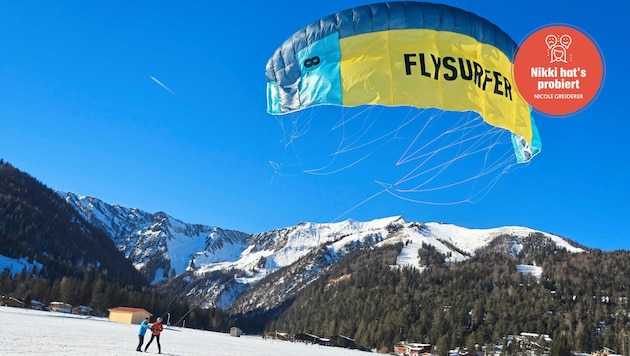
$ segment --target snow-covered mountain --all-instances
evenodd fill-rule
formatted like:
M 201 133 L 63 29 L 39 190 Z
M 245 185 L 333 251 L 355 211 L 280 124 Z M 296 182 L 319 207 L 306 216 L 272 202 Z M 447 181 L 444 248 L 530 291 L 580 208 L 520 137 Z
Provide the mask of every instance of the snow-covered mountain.
M 108 204 L 96 198 L 60 192 L 61 196 L 88 220 L 108 233 L 118 248 L 150 281 L 203 307 L 217 307 L 235 312 L 266 310 L 276 307 L 348 253 L 363 248 L 374 249 L 385 245 L 398 244 L 402 246 L 396 265 L 423 268 L 417 251 L 428 244 L 446 256 L 447 263 L 456 263 L 483 251 L 503 252 L 516 257 L 525 251 L 544 247 L 579 252 L 585 251 L 564 238 L 524 227 L 504 227 L 488 229 L 470 229 L 450 224 L 409 222 L 399 216 L 384 218 L 366 222 L 349 220 L 333 223 L 316 223 L 304 222 L 294 226 L 253 234 L 196 224 L 188 224 L 161 212 L 151 214 L 137 209 Z
M 161 212 L 151 214 L 138 209 L 108 204 L 94 197 L 78 196 L 72 193 L 60 193 L 64 199 L 79 211 L 89 222 L 105 231 L 112 239 L 118 248 L 153 284 L 194 269 L 198 266 L 197 259 L 202 260 L 203 264 L 228 261 L 238 258 L 242 250 L 247 247 L 250 235 L 240 232 L 196 224 L 185 223 Z

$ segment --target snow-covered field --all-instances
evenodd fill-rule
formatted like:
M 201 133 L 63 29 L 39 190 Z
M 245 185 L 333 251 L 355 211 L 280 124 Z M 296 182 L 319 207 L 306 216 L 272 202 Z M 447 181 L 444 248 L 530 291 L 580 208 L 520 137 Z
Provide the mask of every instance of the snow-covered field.
M 137 333 L 139 326 L 109 322 L 104 318 L 71 315 L 55 312 L 47 312 L 0 306 L 0 355 L 140 355 L 135 349 L 138 341 Z M 359 356 L 369 354 L 362 351 L 274 340 L 264 340 L 259 336 L 249 336 L 233 337 L 228 334 L 175 327 L 167 327 L 161 335 L 162 355 L 250 355 L 261 356 L 296 355 Z M 148 353 L 157 354 L 157 346 L 155 340 L 149 348 Z M 144 344 L 151 338 L 148 332 Z

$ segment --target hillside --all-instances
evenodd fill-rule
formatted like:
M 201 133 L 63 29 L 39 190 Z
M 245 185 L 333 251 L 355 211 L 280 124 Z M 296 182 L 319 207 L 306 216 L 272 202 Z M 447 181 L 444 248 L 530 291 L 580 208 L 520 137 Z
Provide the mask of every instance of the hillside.
M 264 326 L 269 330 L 280 330 L 290 332 L 306 332 L 323 336 L 349 335 L 362 345 L 384 350 L 400 339 L 433 344 L 442 350 L 457 346 L 466 346 L 472 349 L 476 344 L 495 343 L 509 335 L 532 333 L 551 336 L 555 341 L 565 338 L 574 350 L 586 352 L 600 350 L 605 346 L 619 351 L 629 339 L 630 321 L 628 298 L 630 291 L 630 255 L 627 251 L 605 252 L 596 250 L 577 254 L 564 251 L 549 251 L 531 255 L 541 270 L 540 276 L 518 272 L 518 265 L 514 258 L 502 253 L 479 254 L 455 265 L 447 266 L 444 256 L 426 244 L 421 252 L 428 266 L 420 273 L 412 268 L 393 267 L 402 245 L 376 250 L 358 251 L 342 260 L 301 291 L 283 309 L 270 312 L 273 321 Z M 510 345 L 513 354 L 528 345 Z M 540 342 L 539 353 L 553 345 Z M 254 324 L 259 315 L 251 315 Z
M 525 227 L 511 226 L 488 229 L 471 229 L 447 223 L 407 221 L 399 215 L 364 222 L 351 220 L 334 223 L 305 223 L 254 234 L 183 222 L 163 212 L 152 213 L 105 203 L 97 198 L 53 191 L 4 162 L 0 167 L 2 210 L 0 266 L 13 266 L 0 275 L 3 293 L 46 301 L 59 299 L 91 306 L 101 311 L 116 305 L 146 305 L 158 315 L 172 314 L 175 325 L 186 319 L 187 326 L 223 331 L 235 324 L 252 334 L 276 329 L 292 334 L 306 333 L 332 338 L 352 338 L 362 347 L 387 351 L 400 340 L 435 344 L 439 353 L 460 345 L 471 348 L 525 332 L 550 336 L 570 344 L 575 350 L 592 351 L 604 347 L 619 348 L 630 338 L 630 315 L 627 304 L 630 285 L 630 256 L 627 251 L 604 252 L 583 246 L 563 237 Z M 515 342 L 503 346 L 515 352 L 532 346 Z M 540 352 L 553 346 L 543 341 L 537 346 Z
M 97 198 L 59 192 L 61 196 L 91 223 L 106 230 L 118 248 L 146 278 L 162 289 L 175 293 L 204 308 L 217 307 L 232 313 L 258 312 L 276 308 L 319 275 L 325 269 L 333 265 L 346 254 L 364 248 L 380 248 L 394 244 L 404 245 L 394 264 L 422 269 L 423 261 L 418 258 L 418 250 L 425 244 L 434 248 L 446 257 L 445 263 L 452 264 L 464 261 L 477 253 L 500 252 L 509 254 L 520 261 L 535 251 L 546 249 L 582 252 L 586 249 L 559 236 L 523 227 L 505 227 L 489 229 L 469 229 L 451 224 L 410 222 L 399 216 L 389 217 L 365 222 L 350 220 L 334 223 L 321 223 L 303 222 L 297 225 L 254 234 L 195 224 L 188 224 L 161 212 L 151 214 L 140 210 L 106 203 Z M 268 293 L 269 288 L 273 288 L 278 293 Z M 290 270 L 289 274 L 282 272 L 286 267 Z
M 139 287 L 146 285 L 146 281 L 117 250 L 111 238 L 102 231 L 89 224 L 73 209 L 64 202 L 55 192 L 25 173 L 0 160 L 0 255 L 13 259 L 26 258 L 36 272 L 54 279 L 60 276 L 72 276 L 95 271 L 115 281 Z

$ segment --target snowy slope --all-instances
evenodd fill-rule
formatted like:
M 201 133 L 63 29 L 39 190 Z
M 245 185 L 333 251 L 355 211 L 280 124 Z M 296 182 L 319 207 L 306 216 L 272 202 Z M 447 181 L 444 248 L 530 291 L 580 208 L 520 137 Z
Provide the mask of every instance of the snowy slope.
M 28 262 L 28 258 L 13 259 L 2 255 L 0 255 L 0 271 L 8 270 L 13 277 L 24 270 L 28 271 L 37 270 L 41 270 L 43 266 L 39 262 L 33 261 L 32 263 Z
M 485 246 L 494 239 L 502 235 L 520 236 L 523 237 L 539 231 L 525 227 L 510 226 L 486 229 L 470 229 L 451 224 L 435 223 L 428 223 L 426 224 L 432 235 L 447 240 L 452 243 L 460 249 L 472 255 L 478 249 Z M 550 238 L 559 248 L 564 248 L 571 252 L 583 252 L 582 248 L 574 247 L 561 237 L 551 234 L 542 232 L 543 235 Z
M 137 209 L 107 204 L 96 198 L 59 192 L 64 199 L 75 208 L 91 223 L 107 232 L 118 248 L 153 284 L 172 276 L 194 269 L 196 259 L 216 262 L 234 259 L 241 252 L 235 252 L 234 248 L 240 250 L 245 247 L 244 243 L 250 235 L 244 233 L 197 224 L 188 224 L 161 212 L 151 214 Z

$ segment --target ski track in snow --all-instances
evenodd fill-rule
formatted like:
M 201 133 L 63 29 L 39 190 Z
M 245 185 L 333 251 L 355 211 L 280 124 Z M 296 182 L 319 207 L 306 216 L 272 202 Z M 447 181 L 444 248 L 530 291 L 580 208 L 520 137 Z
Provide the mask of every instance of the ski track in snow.
M 91 317 L 0 306 L 0 355 L 57 355 L 61 356 L 90 355 L 142 355 L 135 350 L 138 340 L 137 332 L 140 326 L 110 322 L 105 318 Z M 259 336 L 249 336 L 233 337 L 228 334 L 170 326 L 165 328 L 161 336 L 162 354 L 179 356 L 192 355 L 232 356 L 237 355 L 275 356 L 279 355 L 340 356 L 358 356 L 371 354 L 362 351 L 276 340 L 264 340 Z M 148 354 L 158 354 L 157 345 L 155 339 L 148 349 Z M 145 337 L 145 346 L 150 338 L 150 332 Z

